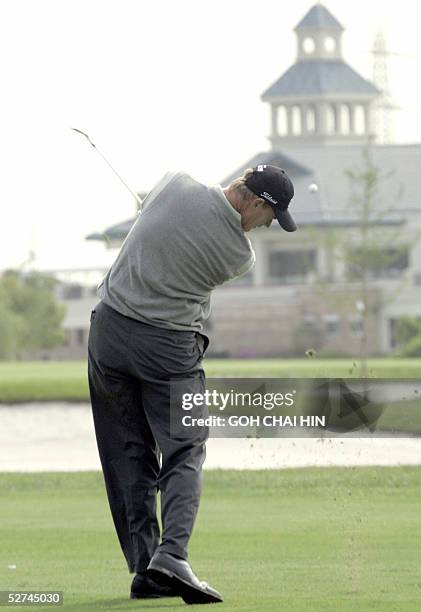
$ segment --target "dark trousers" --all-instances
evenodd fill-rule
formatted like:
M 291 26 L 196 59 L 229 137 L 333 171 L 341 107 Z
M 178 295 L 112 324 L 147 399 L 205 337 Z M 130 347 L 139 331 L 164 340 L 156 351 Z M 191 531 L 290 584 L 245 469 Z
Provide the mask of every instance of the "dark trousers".
M 128 564 L 129 572 L 139 572 L 145 569 L 158 546 L 163 550 L 187 559 L 187 549 L 198 509 L 202 486 L 202 466 L 206 453 L 205 443 L 209 434 L 209 427 L 194 428 L 191 433 L 185 428 L 182 436 L 174 435 L 170 427 L 170 386 L 174 380 L 188 393 L 203 393 L 205 389 L 205 378 L 201 360 L 208 344 L 208 337 L 193 331 L 177 331 L 158 328 L 124 316 L 100 301 L 92 312 L 88 348 L 89 352 L 88 369 L 90 393 L 97 444 L 110 508 L 120 544 Z M 157 516 L 157 490 L 161 495 L 162 542 Z M 171 411 L 183 411 L 179 403 L 171 406 Z M 207 416 L 206 410 L 202 408 L 202 416 Z

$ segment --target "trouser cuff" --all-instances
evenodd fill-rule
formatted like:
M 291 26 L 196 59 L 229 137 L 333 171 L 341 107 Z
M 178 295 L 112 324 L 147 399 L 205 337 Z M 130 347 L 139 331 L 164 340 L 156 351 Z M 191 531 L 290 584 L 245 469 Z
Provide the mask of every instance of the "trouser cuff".
M 161 552 L 164 552 L 172 554 L 185 560 L 189 559 L 188 558 L 187 552 L 182 548 L 174 545 L 168 544 L 163 544 L 159 546 L 157 550 Z

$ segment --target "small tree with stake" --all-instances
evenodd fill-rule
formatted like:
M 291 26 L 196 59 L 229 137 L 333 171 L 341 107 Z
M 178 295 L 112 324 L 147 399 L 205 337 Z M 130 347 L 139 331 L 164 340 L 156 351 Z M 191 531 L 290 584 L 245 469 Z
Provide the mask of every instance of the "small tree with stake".
M 339 260 L 345 264 L 347 280 L 352 283 L 352 290 L 347 291 L 344 298 L 348 303 L 351 295 L 355 301 L 355 307 L 361 318 L 361 339 L 360 350 L 361 372 L 364 377 L 368 376 L 369 319 L 381 305 L 397 296 L 396 286 L 390 295 L 385 294 L 384 289 L 376 301 L 370 300 L 370 293 L 373 281 L 391 275 L 398 278 L 407 264 L 407 255 L 410 244 L 407 235 L 403 241 L 402 232 L 403 220 L 396 216 L 396 210 L 394 206 L 385 207 L 380 195 L 380 187 L 384 181 L 392 179 L 393 172 L 382 173 L 372 160 L 370 148 L 368 145 L 363 151 L 362 165 L 356 169 L 345 169 L 350 184 L 349 217 L 349 227 L 344 230 L 329 230 L 324 233 L 322 240 L 326 249 L 331 253 L 332 260 Z M 321 296 L 332 298 L 332 293 L 327 291 L 327 281 L 319 280 L 316 285 Z M 392 201 L 397 202 L 402 196 L 403 187 L 398 185 L 397 191 Z
M 345 173 L 350 180 L 351 192 L 350 204 L 356 217 L 355 238 L 355 245 L 344 245 L 343 252 L 344 258 L 348 271 L 348 279 L 356 283 L 359 296 L 356 306 L 361 315 L 362 320 L 361 339 L 361 370 L 364 377 L 368 376 L 368 326 L 370 314 L 373 314 L 373 307 L 369 303 L 369 292 L 370 282 L 381 278 L 384 272 L 395 270 L 397 274 L 405 267 L 408 249 L 408 242 L 402 243 L 402 226 L 398 219 L 394 219 L 397 224 L 391 225 L 385 230 L 388 216 L 395 211 L 393 206 L 383 207 L 379 193 L 379 188 L 382 182 L 391 178 L 394 172 L 382 173 L 372 161 L 369 146 L 363 150 L 363 166 L 357 170 L 346 169 Z M 398 187 L 395 202 L 402 197 L 402 187 Z M 383 295 L 382 301 L 390 300 L 390 296 Z

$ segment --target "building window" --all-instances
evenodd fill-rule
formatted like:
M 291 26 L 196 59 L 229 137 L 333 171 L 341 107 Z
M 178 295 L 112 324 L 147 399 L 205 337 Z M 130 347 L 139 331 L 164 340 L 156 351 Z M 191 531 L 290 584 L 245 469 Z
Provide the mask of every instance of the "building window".
M 313 326 L 316 322 L 316 316 L 313 314 L 307 313 L 303 315 L 303 323 L 306 325 Z
M 324 47 L 326 51 L 331 53 L 332 52 L 335 50 L 336 46 L 336 42 L 334 38 L 330 36 L 329 36 L 325 38 L 324 43 Z
M 350 335 L 354 337 L 361 337 L 363 333 L 364 330 L 363 325 L 363 318 L 360 316 L 349 317 L 349 325 Z
M 330 337 L 333 337 L 337 335 L 339 330 L 339 324 L 340 320 L 338 315 L 334 314 L 329 314 L 324 316 L 325 328 L 326 335 Z
M 361 252 L 363 251 L 357 250 L 349 253 L 350 262 L 347 267 L 347 276 L 349 280 L 357 280 L 361 278 L 365 268 L 368 280 L 387 279 L 393 279 L 401 277 L 403 273 L 409 266 L 409 252 L 407 248 L 390 248 L 380 250 Z
M 316 130 L 316 115 L 314 107 L 310 107 L 307 109 L 306 118 L 306 127 L 308 132 L 314 133 Z
M 397 328 L 397 324 L 399 319 L 394 318 L 390 318 L 388 321 L 389 325 L 389 331 L 390 345 L 391 349 L 395 349 L 397 346 L 397 332 L 396 334 Z
M 336 115 L 334 106 L 330 104 L 329 103 L 326 107 L 326 127 L 327 133 L 332 134 L 335 132 L 336 128 Z
M 306 54 L 310 54 L 314 53 L 315 49 L 315 44 L 314 39 L 310 37 L 306 37 L 303 41 L 302 46 L 303 49 Z
M 66 285 L 62 287 L 62 298 L 66 300 L 68 300 L 81 299 L 83 295 L 83 289 L 81 285 Z
M 339 120 L 341 128 L 341 133 L 344 134 L 349 134 L 350 132 L 350 110 L 348 105 L 344 104 L 340 104 L 339 107 Z
M 288 131 L 287 113 L 286 108 L 286 107 L 282 105 L 278 107 L 277 116 L 277 120 L 278 134 L 282 135 L 286 135 Z
M 317 320 L 315 315 L 311 314 L 305 314 L 303 317 L 303 326 L 304 330 L 310 333 L 314 331 L 317 327 Z
M 301 110 L 299 106 L 295 106 L 293 107 L 292 108 L 292 133 L 296 135 L 298 135 L 302 133 L 302 125 Z
M 230 282 L 230 286 L 248 286 L 253 285 L 253 280 L 254 276 L 253 271 L 251 271 L 247 273 L 234 279 Z
M 63 346 L 66 347 L 70 347 L 72 342 L 72 335 L 71 330 L 65 330 L 64 333 L 64 339 Z
M 365 118 L 364 107 L 361 105 L 356 105 L 354 108 L 354 132 L 360 135 L 364 134 L 366 130 L 365 122 Z
M 75 330 L 76 336 L 76 341 L 77 345 L 84 345 L 85 341 L 85 330 L 81 328 L 79 328 Z
M 300 251 L 275 251 L 269 252 L 268 263 L 268 274 L 270 281 L 274 281 L 285 284 L 296 284 L 308 282 L 310 272 L 314 270 L 316 265 L 316 250 L 304 250 Z

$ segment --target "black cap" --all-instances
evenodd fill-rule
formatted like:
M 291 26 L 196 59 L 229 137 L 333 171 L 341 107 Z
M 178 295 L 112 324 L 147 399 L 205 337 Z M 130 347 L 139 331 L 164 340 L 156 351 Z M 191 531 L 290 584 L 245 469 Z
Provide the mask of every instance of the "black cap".
M 255 194 L 268 202 L 274 210 L 276 218 L 283 229 L 289 232 L 295 232 L 297 227 L 288 209 L 289 204 L 294 195 L 294 188 L 292 182 L 285 171 L 278 167 L 271 165 L 258 165 L 253 169 L 253 173 L 249 174 L 245 181 L 246 186 Z

